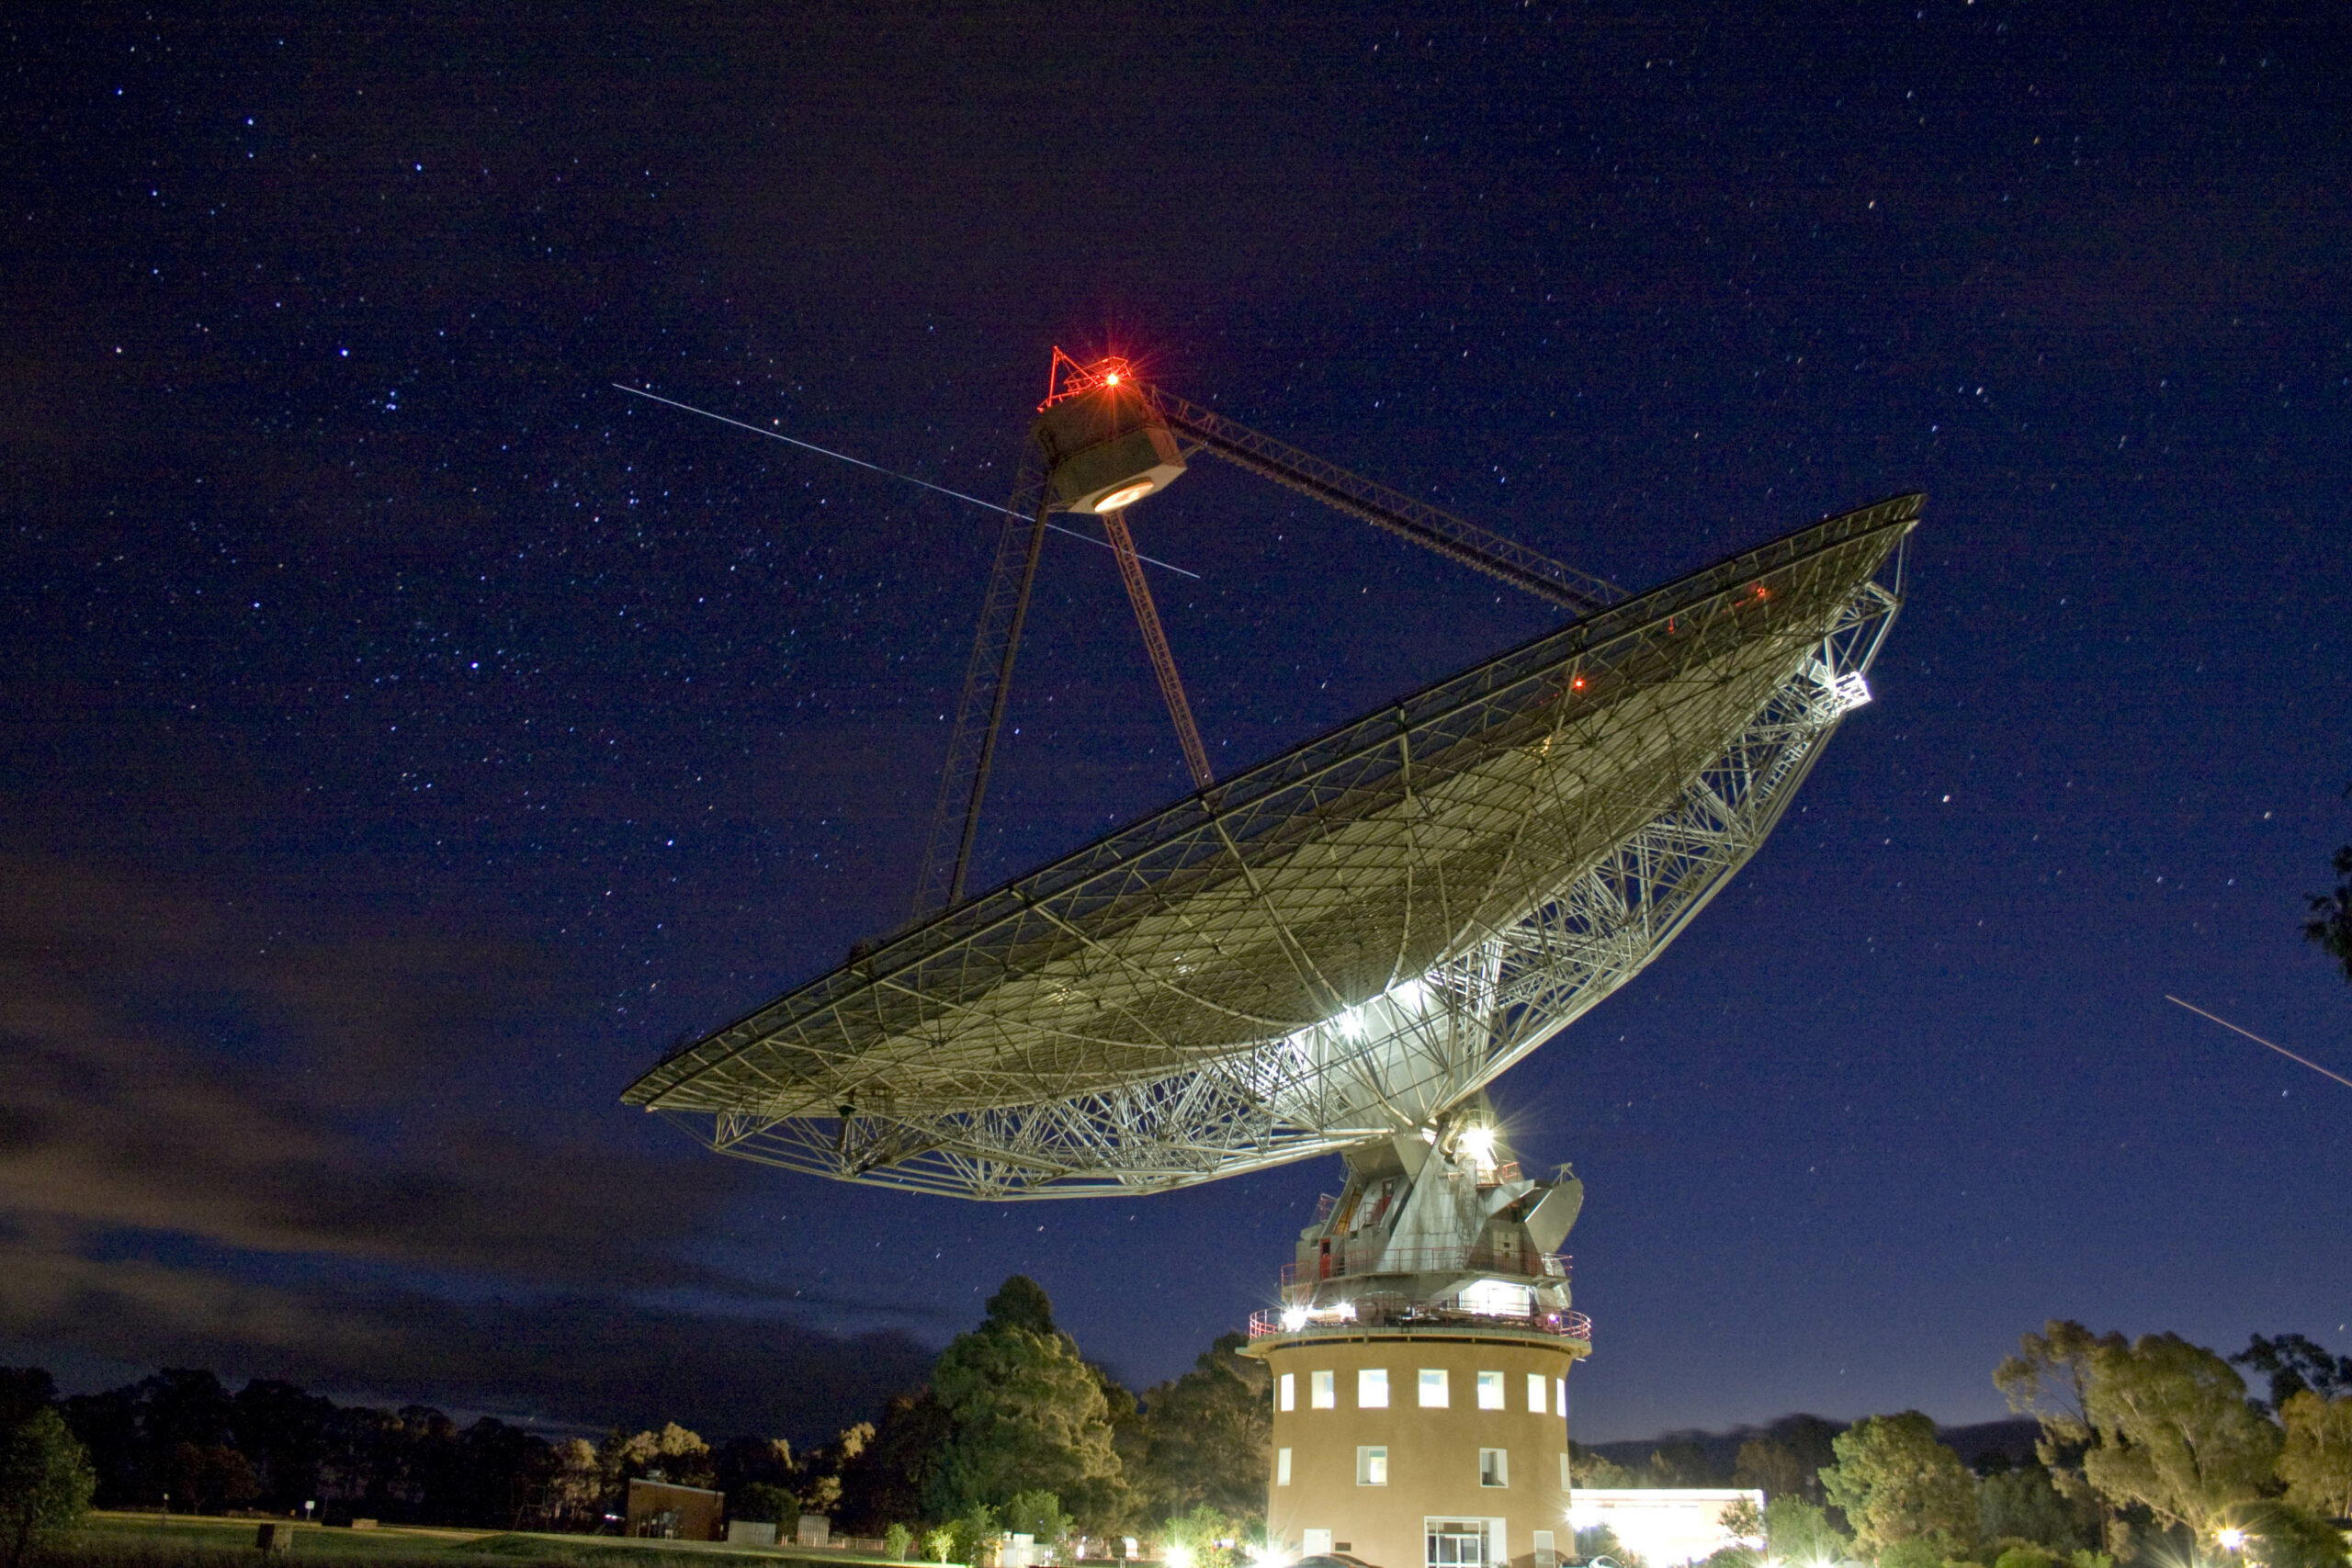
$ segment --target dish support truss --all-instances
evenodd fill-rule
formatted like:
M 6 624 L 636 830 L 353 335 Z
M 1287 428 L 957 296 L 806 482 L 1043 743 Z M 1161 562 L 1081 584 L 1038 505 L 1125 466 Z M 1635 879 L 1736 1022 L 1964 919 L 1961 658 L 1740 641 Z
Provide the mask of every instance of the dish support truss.
M 1440 961 L 1312 1025 L 1211 1055 L 1191 1068 L 1020 1103 L 922 1111 L 869 1099 L 838 1117 L 770 1113 L 750 1106 L 699 1113 L 654 1104 L 718 1152 L 839 1179 L 990 1201 L 1134 1194 L 1181 1187 L 1320 1155 L 1429 1124 L 1584 1014 L 1646 966 L 1759 847 L 1845 715 L 1870 699 L 1865 677 L 1901 604 L 1902 551 L 1892 552 L 1891 583 L 1868 575 L 1805 635 L 1788 668 L 1726 746 L 1700 761 L 1663 806 L 1586 863 L 1571 866 L 1514 917 L 1464 931 Z

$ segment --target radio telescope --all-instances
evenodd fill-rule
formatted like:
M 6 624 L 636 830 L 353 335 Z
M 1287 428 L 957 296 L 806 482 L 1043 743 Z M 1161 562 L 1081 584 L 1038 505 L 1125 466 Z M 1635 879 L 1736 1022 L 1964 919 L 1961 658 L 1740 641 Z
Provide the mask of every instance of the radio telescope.
M 1274 1390 L 1267 1528 L 1277 1551 L 1378 1563 L 1555 1568 L 1570 1487 L 1566 1375 L 1592 1347 L 1558 1248 L 1581 1211 L 1582 1185 L 1566 1168 L 1534 1179 L 1513 1159 L 1486 1086 L 1642 970 L 1757 851 L 1846 714 L 1870 700 L 1865 676 L 1902 601 L 1902 547 L 1923 501 L 1908 493 L 1819 522 L 1635 597 L 1141 382 L 1115 358 L 1080 367 L 1057 351 L 996 555 L 910 927 L 853 953 L 847 963 L 668 1056 L 628 1089 L 625 1100 L 677 1118 L 718 1151 L 849 1181 L 990 1201 L 1133 1194 L 1180 1188 L 1333 1151 L 1344 1155 L 1347 1181 L 1301 1232 L 1274 1306 L 1252 1315 L 1248 1353 L 1265 1359 Z M 1211 454 L 1555 603 L 1566 623 L 1223 781 L 1212 774 L 1123 513 Z M 1057 511 L 1097 517 L 1113 549 L 1194 784 L 1191 795 L 991 891 L 967 899 L 963 889 L 1044 535 Z M 1390 1400 L 1391 1376 L 1413 1379 L 1414 1404 Z
M 1635 597 L 1142 383 L 1117 359 L 1080 367 L 1058 353 L 1001 541 L 913 924 L 662 1061 L 628 1089 L 625 1101 L 679 1119 L 716 1151 L 839 1179 L 989 1201 L 1138 1194 L 1484 1122 L 1484 1087 L 1638 973 L 1756 852 L 1845 715 L 1870 699 L 1864 676 L 1901 603 L 1900 547 L 1922 505 L 1913 493 L 1826 519 Z M 1225 458 L 1549 600 L 1572 615 L 1564 625 L 1222 781 L 1212 779 L 1122 514 L 1204 453 Z M 967 899 L 962 886 L 1044 528 L 1056 511 L 1094 515 L 1109 534 L 1197 784 L 1195 793 L 1006 884 Z

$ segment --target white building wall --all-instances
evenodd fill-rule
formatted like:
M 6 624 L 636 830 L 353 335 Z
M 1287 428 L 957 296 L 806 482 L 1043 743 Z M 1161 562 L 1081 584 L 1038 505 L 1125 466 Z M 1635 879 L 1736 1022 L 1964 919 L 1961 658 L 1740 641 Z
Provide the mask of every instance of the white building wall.
M 1745 1498 L 1760 1512 L 1765 1495 L 1758 1489 L 1577 1488 L 1570 1495 L 1568 1516 L 1574 1529 L 1582 1530 L 1606 1524 L 1627 1551 L 1642 1557 L 1650 1568 L 1674 1568 L 1679 1564 L 1701 1562 L 1725 1546 L 1762 1548 L 1761 1538 L 1735 1536 L 1721 1521 L 1724 1510 Z

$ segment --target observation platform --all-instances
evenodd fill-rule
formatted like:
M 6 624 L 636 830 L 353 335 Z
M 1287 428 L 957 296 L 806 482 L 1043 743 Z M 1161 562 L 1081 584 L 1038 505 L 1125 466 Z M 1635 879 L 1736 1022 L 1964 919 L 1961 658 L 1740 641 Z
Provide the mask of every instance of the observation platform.
M 1251 1314 L 1247 1326 L 1251 1342 L 1266 1339 L 1272 1344 L 1285 1340 L 1382 1334 L 1435 1335 L 1447 1337 L 1479 1337 L 1531 1335 L 1581 1342 L 1589 1348 L 1592 1335 L 1592 1320 L 1579 1311 L 1565 1310 L 1519 1314 L 1503 1314 L 1440 1309 L 1397 1297 L 1392 1305 L 1374 1296 L 1354 1298 L 1354 1317 L 1309 1318 L 1295 1323 L 1295 1309 L 1261 1309 Z

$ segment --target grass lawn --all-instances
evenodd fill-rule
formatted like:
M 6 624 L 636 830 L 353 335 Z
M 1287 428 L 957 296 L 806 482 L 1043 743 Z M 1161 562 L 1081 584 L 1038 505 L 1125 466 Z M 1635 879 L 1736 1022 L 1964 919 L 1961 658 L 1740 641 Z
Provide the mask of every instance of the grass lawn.
M 760 1568 L 863 1568 L 892 1560 L 846 1551 L 808 1553 L 710 1542 L 650 1541 L 623 1538 L 390 1526 L 366 1529 L 297 1524 L 288 1560 L 321 1564 L 439 1564 L 445 1568 L 721 1568 L 712 1558 L 757 1560 Z M 175 1516 L 165 1521 L 154 1514 L 103 1511 L 91 1513 L 83 1528 L 60 1540 L 54 1556 L 62 1568 L 225 1568 L 228 1557 L 254 1561 L 257 1520 Z

